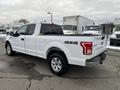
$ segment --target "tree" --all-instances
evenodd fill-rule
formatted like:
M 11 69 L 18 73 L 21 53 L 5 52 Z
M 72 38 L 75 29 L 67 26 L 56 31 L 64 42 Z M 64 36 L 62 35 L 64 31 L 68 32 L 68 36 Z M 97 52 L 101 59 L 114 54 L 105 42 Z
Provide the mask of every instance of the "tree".
M 22 23 L 24 23 L 25 24 L 30 22 L 26 19 L 21 19 L 17 22 Z

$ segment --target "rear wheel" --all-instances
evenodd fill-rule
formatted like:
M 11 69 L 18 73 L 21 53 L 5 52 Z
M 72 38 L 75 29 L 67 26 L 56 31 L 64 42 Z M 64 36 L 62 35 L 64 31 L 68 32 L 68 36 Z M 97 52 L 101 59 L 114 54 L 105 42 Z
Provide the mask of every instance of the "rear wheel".
M 69 65 L 68 65 L 66 57 L 60 53 L 54 53 L 50 55 L 49 55 L 48 59 L 49 61 L 49 65 L 50 69 L 52 72 L 53 73 L 59 76 L 64 75 L 68 70 Z
M 10 43 L 7 43 L 6 46 L 6 51 L 7 55 L 12 56 L 15 54 L 15 51 L 13 51 Z

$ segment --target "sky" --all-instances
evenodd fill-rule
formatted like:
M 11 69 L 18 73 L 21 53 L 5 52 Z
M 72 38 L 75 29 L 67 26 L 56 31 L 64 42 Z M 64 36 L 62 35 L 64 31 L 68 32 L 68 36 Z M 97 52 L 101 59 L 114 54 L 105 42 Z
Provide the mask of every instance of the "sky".
M 46 13 L 48 12 L 52 12 L 53 14 L 53 22 L 61 24 L 62 22 L 62 18 L 65 16 L 81 15 L 91 19 L 97 22 L 98 23 L 110 22 L 114 20 L 114 18 L 119 18 L 120 16 L 120 0 L 0 0 L 0 23 L 7 23 L 15 21 L 13 20 L 18 20 L 22 18 L 28 19 L 30 21 L 41 21 L 45 20 L 48 22 L 50 22 L 50 15 Z

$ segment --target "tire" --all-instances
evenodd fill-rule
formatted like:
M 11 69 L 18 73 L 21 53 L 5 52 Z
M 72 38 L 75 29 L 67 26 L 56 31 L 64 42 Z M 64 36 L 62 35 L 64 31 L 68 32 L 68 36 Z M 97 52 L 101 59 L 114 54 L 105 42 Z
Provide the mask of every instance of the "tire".
M 6 46 L 6 54 L 10 56 L 14 56 L 15 55 L 15 51 L 13 51 L 10 43 L 7 43 Z
M 67 60 L 67 58 L 61 53 L 56 52 L 56 53 L 51 54 L 48 56 L 49 66 L 50 69 L 52 73 L 57 75 L 60 76 L 64 75 L 68 70 L 69 66 Z

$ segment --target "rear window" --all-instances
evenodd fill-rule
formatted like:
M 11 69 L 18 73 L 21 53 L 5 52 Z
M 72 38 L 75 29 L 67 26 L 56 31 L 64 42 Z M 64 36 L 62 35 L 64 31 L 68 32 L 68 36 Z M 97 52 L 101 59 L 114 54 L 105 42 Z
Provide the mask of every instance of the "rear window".
M 50 24 L 41 24 L 41 28 L 40 33 L 45 34 L 63 34 L 63 31 L 61 26 L 60 25 Z

